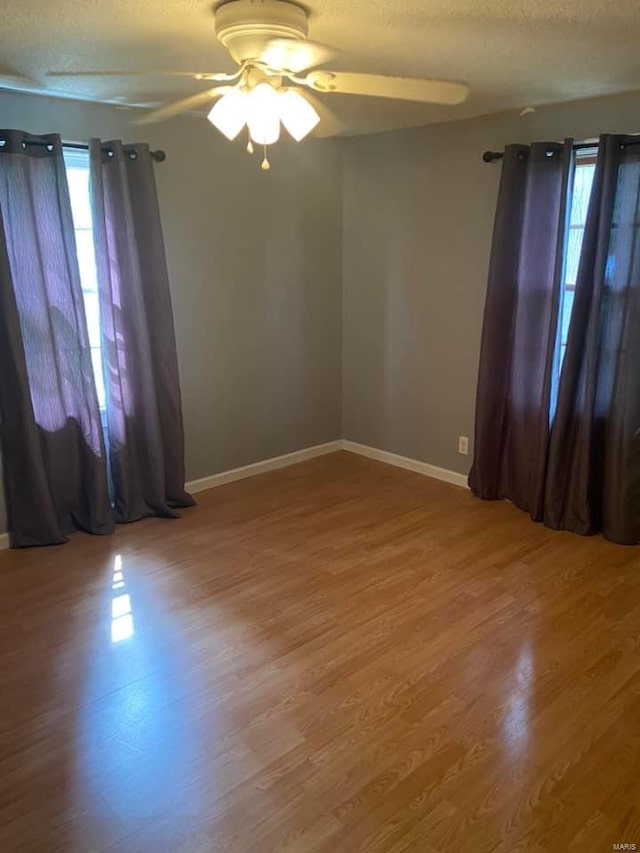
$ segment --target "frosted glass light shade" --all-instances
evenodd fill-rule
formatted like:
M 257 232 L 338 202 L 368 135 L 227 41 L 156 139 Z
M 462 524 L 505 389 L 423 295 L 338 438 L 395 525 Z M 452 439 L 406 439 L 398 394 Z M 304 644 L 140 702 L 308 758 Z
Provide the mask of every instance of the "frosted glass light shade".
M 248 111 L 248 102 L 249 96 L 247 92 L 241 89 L 234 89 L 219 99 L 207 116 L 208 120 L 231 141 L 236 138 L 246 123 Z
M 279 98 L 275 90 L 267 83 L 259 83 L 247 96 L 248 109 L 247 114 L 247 122 L 251 138 L 256 143 L 260 145 L 269 145 L 274 143 L 278 140 L 280 133 L 280 110 Z
M 283 124 L 292 137 L 297 141 L 304 139 L 319 123 L 320 117 L 312 105 L 299 93 L 290 89 L 285 89 L 280 92 L 278 97 L 280 110 L 280 117 Z

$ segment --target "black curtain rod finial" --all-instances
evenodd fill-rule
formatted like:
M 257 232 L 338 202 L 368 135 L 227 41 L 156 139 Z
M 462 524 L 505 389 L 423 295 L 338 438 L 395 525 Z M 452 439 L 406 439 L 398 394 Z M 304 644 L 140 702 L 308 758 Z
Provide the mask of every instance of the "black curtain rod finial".
M 501 152 L 485 151 L 482 156 L 482 160 L 486 163 L 490 163 L 494 162 L 503 158 L 503 153 Z

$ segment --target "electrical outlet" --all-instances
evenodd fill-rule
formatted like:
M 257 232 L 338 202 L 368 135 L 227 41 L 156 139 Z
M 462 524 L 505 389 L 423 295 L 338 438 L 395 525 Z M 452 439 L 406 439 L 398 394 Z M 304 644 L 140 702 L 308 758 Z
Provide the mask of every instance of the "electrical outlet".
M 469 440 L 467 436 L 458 436 L 458 453 L 462 455 L 468 455 L 469 451 Z

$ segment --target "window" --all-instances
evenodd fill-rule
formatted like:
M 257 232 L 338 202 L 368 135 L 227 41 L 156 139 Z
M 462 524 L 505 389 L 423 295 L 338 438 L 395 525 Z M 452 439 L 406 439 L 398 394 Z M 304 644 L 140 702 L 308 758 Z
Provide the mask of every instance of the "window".
M 565 248 L 565 258 L 563 284 L 561 292 L 559 342 L 560 349 L 559 358 L 559 367 L 561 367 L 566 349 L 570 320 L 573 307 L 578 269 L 584 234 L 589 203 L 596 166 L 596 149 L 577 151 L 576 158 L 572 194 Z
M 99 406 L 102 412 L 106 407 L 106 401 L 102 362 L 100 319 L 97 279 L 89 187 L 89 151 L 64 148 L 64 158 L 72 210 L 76 245 L 92 361 Z

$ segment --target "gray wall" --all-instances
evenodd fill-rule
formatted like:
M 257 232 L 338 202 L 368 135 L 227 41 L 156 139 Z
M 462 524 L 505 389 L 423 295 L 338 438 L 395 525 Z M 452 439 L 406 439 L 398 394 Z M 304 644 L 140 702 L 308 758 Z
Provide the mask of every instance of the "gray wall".
M 262 173 L 256 156 L 251 160 L 239 142 L 232 146 L 205 122 L 187 117 L 156 126 L 137 127 L 129 123 L 132 113 L 109 107 L 0 92 L 0 126 L 21 128 L 35 133 L 57 131 L 68 141 L 85 141 L 91 136 L 143 139 L 166 150 L 167 158 L 156 170 L 172 289 L 186 431 L 187 479 L 193 479 L 341 437 L 342 260 L 342 149 L 338 140 L 311 140 L 302 145 L 282 142 L 272 151 L 272 171 Z M 0 496 L 0 531 L 6 529 Z
M 273 148 L 273 171 L 264 175 L 238 145 L 231 146 L 203 122 L 187 118 L 143 129 L 129 124 L 130 114 L 113 108 L 0 93 L 0 125 L 42 132 L 58 129 L 66 140 L 83 140 L 92 135 L 145 139 L 167 151 L 168 160 L 156 169 L 172 285 L 187 437 L 187 477 L 191 479 L 343 436 L 350 439 L 465 473 L 470 459 L 456 455 L 458 434 L 472 435 L 477 364 L 489 251 L 500 166 L 481 163 L 481 153 L 515 141 L 593 137 L 604 131 L 640 132 L 640 94 L 547 107 L 521 119 L 517 113 L 338 141 L 310 141 L 301 146 L 283 143 Z
M 346 438 L 466 474 L 471 458 L 457 455 L 457 437 L 464 434 L 472 438 L 478 357 L 492 227 L 501 165 L 483 163 L 480 156 L 485 149 L 501 150 L 507 143 L 562 138 L 590 139 L 602 132 L 640 132 L 640 93 L 548 107 L 522 118 L 516 112 L 461 122 L 350 139 L 345 142 L 343 265 L 343 433 Z

